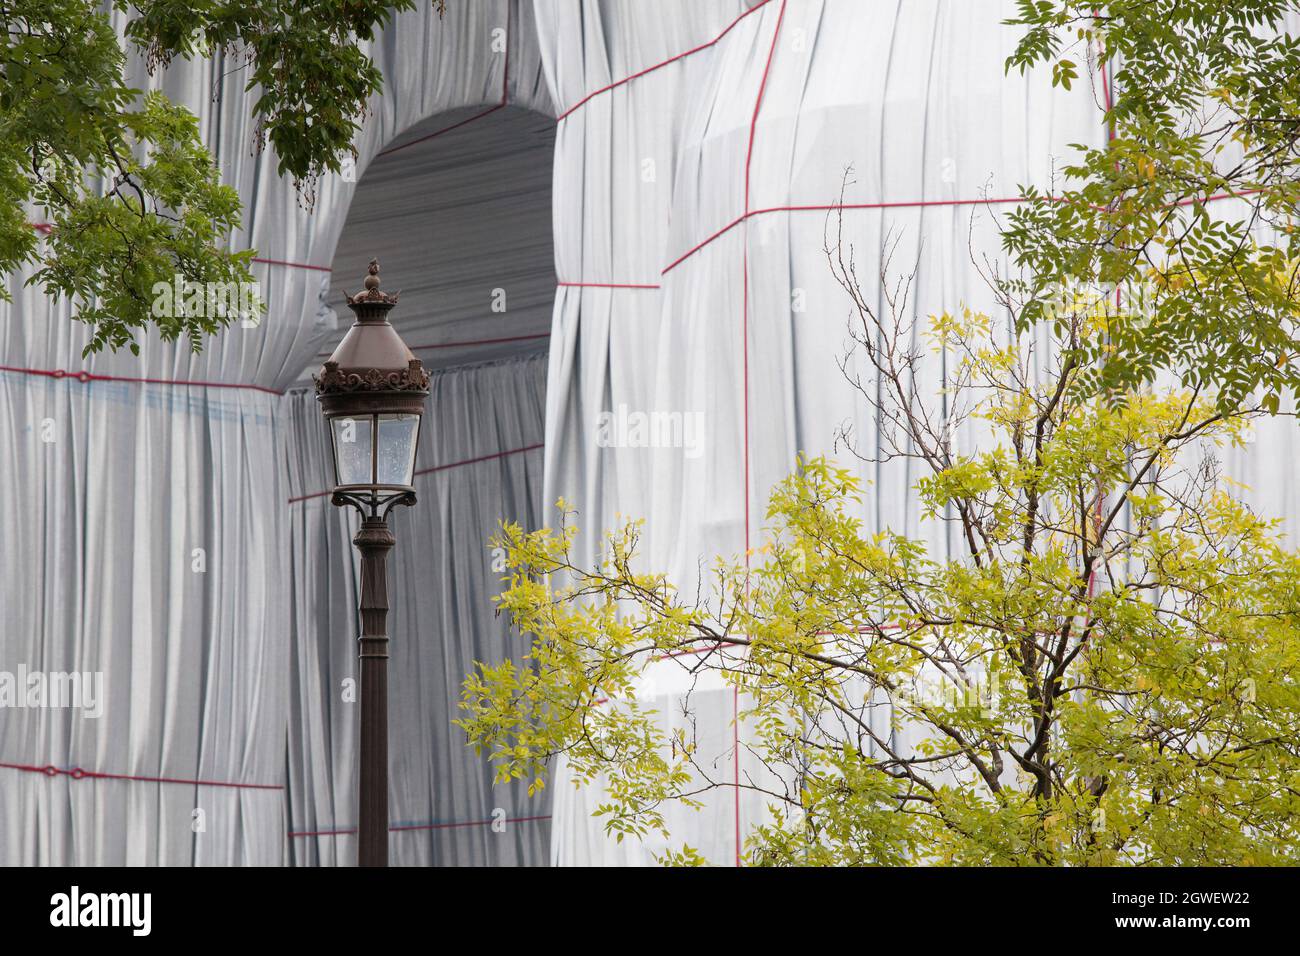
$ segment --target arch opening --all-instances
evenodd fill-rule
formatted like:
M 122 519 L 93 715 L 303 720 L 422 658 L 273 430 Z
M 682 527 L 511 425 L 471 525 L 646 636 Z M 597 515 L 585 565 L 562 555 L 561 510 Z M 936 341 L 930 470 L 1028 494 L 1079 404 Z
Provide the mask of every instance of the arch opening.
M 492 601 L 504 563 L 487 541 L 505 520 L 536 528 L 541 512 L 547 349 L 556 289 L 551 202 L 555 120 L 528 110 L 505 106 L 486 113 L 440 113 L 406 130 L 371 161 L 358 182 L 336 245 L 327 303 L 334 311 L 333 329 L 289 396 L 292 431 L 286 443 L 291 481 L 324 491 L 330 484 L 329 450 L 309 377 L 351 326 L 343 291 L 357 292 L 370 257 L 379 258 L 385 288 L 402 291 L 391 320 L 433 376 L 416 468 L 417 505 L 390 518 L 397 544 L 389 559 L 390 860 L 396 865 L 530 865 L 549 860 L 549 798 L 529 799 L 524 786 L 493 786 L 491 768 L 466 747 L 455 720 L 461 683 L 477 662 L 507 657 L 507 623 L 495 617 Z M 293 615 L 287 806 L 290 861 L 302 865 L 351 864 L 356 853 L 356 708 L 347 691 L 355 672 L 357 566 L 351 543 L 356 517 L 320 496 L 296 496 L 291 513 Z

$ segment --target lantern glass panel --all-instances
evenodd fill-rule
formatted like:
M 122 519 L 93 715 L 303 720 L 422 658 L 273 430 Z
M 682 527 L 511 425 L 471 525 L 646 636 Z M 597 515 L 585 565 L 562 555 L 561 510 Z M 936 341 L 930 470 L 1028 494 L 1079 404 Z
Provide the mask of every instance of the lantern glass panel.
M 373 472 L 372 457 L 374 448 L 372 418 L 368 416 L 337 417 L 331 420 L 336 467 L 337 485 L 371 485 Z
M 377 467 L 377 480 L 378 484 L 408 486 L 412 485 L 420 416 L 413 414 L 386 414 L 378 417 Z

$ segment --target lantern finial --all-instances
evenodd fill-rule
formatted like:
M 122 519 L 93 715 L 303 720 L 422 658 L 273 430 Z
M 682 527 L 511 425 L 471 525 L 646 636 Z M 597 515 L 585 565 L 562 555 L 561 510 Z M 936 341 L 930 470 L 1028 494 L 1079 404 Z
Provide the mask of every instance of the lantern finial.
M 372 303 L 380 303 L 390 305 L 396 304 L 401 291 L 390 295 L 380 290 L 379 264 L 377 258 L 371 258 L 365 279 L 363 291 L 355 295 L 348 294 L 344 289 L 345 299 L 349 305 L 362 305 Z

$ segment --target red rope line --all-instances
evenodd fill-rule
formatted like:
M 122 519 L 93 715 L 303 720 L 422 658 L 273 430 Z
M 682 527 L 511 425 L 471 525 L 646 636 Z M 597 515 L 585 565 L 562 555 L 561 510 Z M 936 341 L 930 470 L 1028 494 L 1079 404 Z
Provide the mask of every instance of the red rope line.
M 762 0 L 762 2 L 740 14 L 720 33 L 711 40 L 654 65 L 641 70 L 622 79 L 611 83 L 588 94 L 557 116 L 557 123 L 562 121 L 595 97 L 610 91 L 689 56 L 712 47 L 722 40 L 728 33 L 744 19 L 768 4 L 772 0 Z
M 389 826 L 389 832 L 393 833 L 487 826 L 498 822 L 493 819 L 482 820 L 400 825 Z M 355 827 L 347 828 L 309 831 L 293 831 L 287 834 L 291 838 L 352 835 L 357 832 Z M 526 823 L 552 819 L 552 814 L 505 818 L 502 823 Z
M 841 211 L 854 210 L 943 206 L 989 205 L 1027 202 L 1022 197 L 1010 198 L 894 201 L 857 203 L 792 205 L 771 207 L 749 210 L 682 254 L 663 269 L 661 274 L 666 274 L 692 255 L 752 217 L 780 212 Z
M 464 466 L 502 458 L 544 448 L 544 443 L 536 443 L 527 446 L 437 466 L 416 470 L 413 474 L 417 476 L 436 473 Z
M 96 381 L 108 381 L 138 384 L 152 384 L 169 386 L 251 390 L 274 395 L 284 395 L 283 391 L 253 384 L 220 382 L 200 380 L 180 380 L 157 378 L 107 375 L 85 371 L 72 372 L 61 369 L 42 369 L 6 366 L 0 366 L 0 372 L 8 372 L 52 378 L 58 380 L 73 380 L 83 384 Z
M 1014 204 L 1020 204 L 1032 201 L 1024 197 L 1000 197 L 998 198 L 889 201 L 874 202 L 790 205 L 769 207 L 751 210 L 741 215 L 686 251 L 662 270 L 660 274 L 667 274 L 691 256 L 752 217 L 774 213 L 843 211 L 906 208 L 951 207 Z M 1264 191 L 1259 188 L 1234 192 L 1217 193 L 1202 198 L 1198 197 L 1177 201 L 1170 206 L 1184 206 L 1199 203 L 1241 198 Z M 1058 202 L 1066 202 L 1063 197 L 1047 196 L 1042 198 Z
M 412 350 L 435 350 L 525 341 L 550 338 L 551 332 L 543 333 L 476 340 L 465 340 L 446 343 L 439 343 L 411 346 Z
M 743 440 L 743 489 L 745 532 L 745 561 L 747 570 L 750 562 L 751 535 L 750 520 L 750 493 L 749 348 L 748 242 L 746 237 L 742 251 L 742 344 Z M 752 115 L 745 161 L 744 180 L 744 220 L 749 216 L 752 159 L 759 116 L 786 8 L 786 0 L 782 0 L 780 6 Z M 735 865 L 740 868 L 742 862 L 739 750 L 739 687 L 733 688 L 733 745 Z
M 507 105 L 503 102 L 490 107 L 461 121 L 435 131 L 406 143 L 386 149 L 376 154 L 377 159 L 407 148 L 427 141 L 453 131 L 504 108 Z
M 500 101 L 486 109 L 463 120 L 410 141 L 381 151 L 376 154 L 376 159 L 446 134 L 493 113 L 507 106 L 509 95 L 509 70 L 510 36 L 513 4 L 510 0 L 506 0 L 506 41 L 504 54 L 505 58 L 503 70 L 503 87 Z
M 490 819 L 487 820 L 403 825 L 397 825 L 390 827 L 390 832 L 403 832 L 484 826 L 496 822 Z M 550 814 L 513 818 L 507 818 L 501 822 L 516 823 L 530 822 L 551 819 Z
M 503 458 L 543 448 L 545 443 L 536 443 L 530 445 L 464 460 L 417 470 L 413 472 L 413 476 L 419 476 L 436 473 L 465 466 Z M 325 490 L 289 498 L 287 502 L 290 505 L 330 494 L 332 490 Z
M 327 273 L 332 273 L 332 267 L 321 266 L 310 264 L 260 257 L 254 257 L 252 261 L 264 264 L 322 272 Z
M 798 212 L 943 206 L 988 205 L 1006 203 L 1021 203 L 1027 200 L 1018 198 L 1006 198 L 963 200 L 928 200 L 861 203 L 793 205 L 762 208 L 747 211 L 700 242 L 693 246 L 663 269 L 660 274 L 666 274 L 692 255 L 752 217 L 777 212 Z
M 659 284 L 615 283 L 583 282 L 572 282 L 562 281 L 557 283 L 557 287 L 570 288 L 593 288 L 649 290 L 662 288 Z
M 254 257 L 251 261 L 259 263 L 278 266 L 324 272 L 328 273 L 332 272 L 332 268 L 310 264 L 262 257 Z M 51 235 L 54 229 L 53 224 L 44 222 L 28 223 L 33 229 L 47 236 Z
M 50 765 L 42 766 L 8 763 L 0 763 L 0 768 L 32 773 L 38 773 L 48 777 L 67 776 L 74 780 L 91 779 L 116 780 L 136 782 L 258 790 L 284 790 L 282 785 L 259 784 L 209 780 L 123 774 L 87 770 L 77 767 L 65 769 Z

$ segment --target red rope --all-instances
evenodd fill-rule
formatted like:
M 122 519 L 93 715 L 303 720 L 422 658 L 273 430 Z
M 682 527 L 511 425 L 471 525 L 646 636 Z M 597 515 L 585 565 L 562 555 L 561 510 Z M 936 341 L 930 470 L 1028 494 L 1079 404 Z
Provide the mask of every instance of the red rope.
M 763 0 L 761 2 L 737 16 L 725 29 L 711 40 L 654 65 L 641 70 L 622 79 L 611 83 L 588 94 L 557 116 L 557 123 L 565 119 L 592 99 L 597 96 L 610 91 L 689 56 L 712 47 L 722 40 L 728 33 L 744 19 L 768 4 L 772 0 Z
M 657 284 L 613 283 L 581 282 L 563 282 L 557 282 L 557 287 L 572 288 L 593 288 L 649 290 L 662 288 Z
M 481 820 L 389 826 L 389 832 L 405 832 L 487 826 L 496 823 L 495 819 Z M 335 829 L 310 831 L 294 831 L 287 834 L 291 838 L 352 835 L 357 832 L 355 827 Z M 525 823 L 552 819 L 551 815 L 547 814 L 503 819 L 502 823 Z
M 537 443 L 531 445 L 437 466 L 416 470 L 412 475 L 417 476 L 436 473 L 473 464 L 499 459 L 543 448 L 545 443 Z M 287 503 L 291 505 L 295 503 L 321 497 L 330 494 L 332 490 L 325 490 L 289 498 Z
M 435 138 L 455 130 L 508 106 L 509 90 L 509 64 L 511 16 L 513 6 L 511 0 L 506 0 L 506 29 L 505 60 L 503 70 L 503 87 L 500 101 L 487 109 L 458 122 L 402 144 L 381 151 L 375 156 L 378 158 Z
M 414 472 L 414 476 L 436 473 L 464 466 L 502 458 L 543 448 L 545 443 L 537 443 L 526 446 L 442 465 L 421 469 Z
M 662 270 L 660 274 L 667 274 L 688 258 L 750 218 L 773 213 L 790 212 L 816 212 L 906 208 L 951 207 L 986 205 L 1019 204 L 1032 201 L 1024 197 L 1000 197 L 977 199 L 923 200 L 791 205 L 769 207 L 751 210 L 738 217 L 683 253 Z M 1264 191 L 1260 189 L 1252 189 L 1181 200 L 1168 205 L 1181 206 L 1232 199 L 1237 199 Z M 1046 196 L 1048 200 L 1065 203 L 1064 197 Z
M 490 819 L 486 820 L 404 825 L 398 825 L 390 827 L 390 832 L 405 832 L 425 830 L 433 830 L 491 825 L 495 820 Z M 500 822 L 517 823 L 530 822 L 551 819 L 551 814 L 505 819 Z
M 254 257 L 252 261 L 265 264 L 325 272 L 332 272 L 332 268 L 303 263 L 259 257 Z M 48 236 L 52 233 L 54 228 L 53 224 L 45 222 L 28 223 L 31 228 Z
M 551 332 L 534 334 L 475 340 L 466 340 L 447 343 L 439 343 L 411 346 L 412 350 L 435 350 L 476 346 L 534 340 L 550 338 Z
M 252 384 L 219 382 L 199 380 L 179 380 L 155 378 L 107 375 L 85 371 L 71 372 L 61 369 L 42 369 L 4 366 L 0 366 L 0 372 L 9 372 L 53 378 L 59 380 L 70 379 L 83 384 L 96 381 L 109 381 L 139 384 L 152 384 L 185 387 L 193 387 L 252 390 L 274 395 L 283 395 L 283 391 Z
M 386 149 L 376 154 L 376 159 L 427 141 L 453 131 L 495 112 L 505 107 L 506 103 L 498 103 L 483 111 L 473 115 L 461 121 L 435 131 L 406 143 Z
M 749 568 L 751 541 L 750 516 L 750 440 L 749 405 L 749 374 L 748 243 L 746 239 L 742 251 L 742 342 L 743 436 L 743 489 L 745 532 L 745 564 Z M 780 6 L 752 115 L 744 171 L 744 220 L 749 216 L 751 169 L 757 124 L 786 8 L 786 0 L 782 0 Z M 735 861 L 738 868 L 742 862 L 739 750 L 739 686 L 733 688 L 733 753 L 735 832 Z
M 264 264 L 329 273 L 333 272 L 331 267 L 330 267 L 259 257 L 255 257 L 252 261 Z
M 663 269 L 661 274 L 666 274 L 697 252 L 751 217 L 779 212 L 798 212 L 948 206 L 989 205 L 1026 202 L 1021 198 L 1012 198 L 898 201 L 887 202 L 795 205 L 771 207 L 749 210 L 682 254 Z
M 328 267 L 262 257 L 254 257 L 252 261 L 257 263 L 324 272 L 332 272 L 332 268 Z M 54 225 L 44 222 L 28 223 L 31 228 L 48 236 L 53 233 Z
M 121 774 L 85 770 L 79 767 L 65 769 L 50 765 L 42 766 L 7 763 L 0 763 L 0 768 L 32 773 L 39 773 L 48 777 L 67 776 L 74 780 L 91 779 L 115 780 L 137 782 L 259 790 L 284 790 L 282 785 L 259 784 L 152 776 Z

